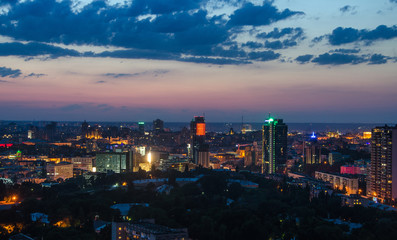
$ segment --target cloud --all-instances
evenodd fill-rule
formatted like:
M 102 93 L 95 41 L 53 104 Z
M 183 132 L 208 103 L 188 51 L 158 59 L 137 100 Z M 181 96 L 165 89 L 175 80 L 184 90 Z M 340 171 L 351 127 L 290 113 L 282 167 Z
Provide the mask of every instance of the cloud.
M 22 73 L 20 69 L 13 69 L 5 67 L 0 67 L 0 77 L 6 77 L 15 78 L 19 77 Z
M 339 9 L 342 13 L 347 13 L 349 12 L 353 15 L 357 13 L 358 12 L 354 10 L 358 7 L 354 6 L 346 5 L 345 6 Z
M 242 47 L 249 47 L 247 48 L 253 49 L 262 48 L 263 46 L 263 44 L 258 42 L 250 41 L 247 42 L 243 44 L 242 43 Z
M 44 76 L 46 76 L 46 74 L 40 74 L 32 73 L 26 76 L 27 77 L 34 77 L 38 78 Z
M 383 64 L 387 63 L 387 61 L 389 58 L 381 54 L 374 54 L 370 57 L 369 62 L 369 64 Z
M 1 80 L 0 78 L 0 84 L 3 83 L 9 83 L 9 81 L 5 80 Z
M 48 55 L 52 58 L 55 58 L 63 56 L 81 56 L 81 54 L 77 51 L 69 49 L 54 46 L 46 44 L 33 42 L 27 43 L 26 44 L 17 42 L 8 42 L 4 43 L 0 43 L 0 56 L 33 56 Z
M 279 28 L 274 28 L 271 32 L 265 33 L 267 32 L 260 33 L 255 36 L 258 38 L 266 39 L 270 38 L 277 39 L 284 37 L 288 37 L 294 40 L 302 38 L 304 33 L 303 29 L 298 27 L 299 28 L 284 28 L 280 30 Z
M 158 69 L 158 70 L 147 71 L 134 73 L 107 73 L 100 75 L 102 76 L 114 78 L 128 78 L 141 76 L 146 75 L 151 75 L 155 77 L 157 77 L 160 75 L 161 75 L 165 74 L 169 72 L 169 70 Z M 96 83 L 103 83 L 106 81 L 99 81 Z
M 397 37 L 397 26 L 388 27 L 384 25 L 379 25 L 376 29 L 372 30 L 362 29 L 362 30 L 351 28 L 347 28 L 339 27 L 333 30 L 333 31 L 328 37 L 329 43 L 332 45 L 340 45 L 360 41 L 365 41 L 368 43 L 378 40 L 392 39 Z
M 360 49 L 337 49 L 329 51 L 332 53 L 345 53 L 349 54 L 354 53 L 358 53 L 362 50 Z
M 395 3 L 397 3 L 397 0 L 390 0 L 390 2 Z
M 101 76 L 116 78 L 122 78 L 134 76 L 134 74 L 120 73 L 108 73 L 104 74 Z
M 295 59 L 296 61 L 302 64 L 309 62 L 313 57 L 313 55 L 307 54 L 308 55 L 303 55 L 299 56 L 296 58 Z
M 330 53 L 326 53 L 320 55 L 312 60 L 313 63 L 316 63 L 320 65 L 333 65 L 352 64 L 358 64 L 364 62 L 365 60 L 363 57 L 349 54 L 336 53 L 328 54 Z
M 265 1 L 262 6 L 256 6 L 251 3 L 244 4 L 242 8 L 235 10 L 233 14 L 230 17 L 228 24 L 234 26 L 252 25 L 253 26 L 268 25 L 275 22 L 286 19 L 290 17 L 296 15 L 300 15 L 304 12 L 293 11 L 286 9 L 281 12 L 274 6 L 269 2 Z
M 248 54 L 249 58 L 249 59 L 253 60 L 264 61 L 269 61 L 278 59 L 281 55 L 281 54 L 273 52 L 275 51 L 270 51 L 252 52 Z

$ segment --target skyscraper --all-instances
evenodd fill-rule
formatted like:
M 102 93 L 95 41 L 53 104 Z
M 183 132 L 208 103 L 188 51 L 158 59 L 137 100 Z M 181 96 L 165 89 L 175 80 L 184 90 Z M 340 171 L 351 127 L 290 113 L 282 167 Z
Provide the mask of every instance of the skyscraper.
M 397 200 L 397 126 L 391 127 L 386 125 L 383 127 L 377 127 L 372 130 L 371 153 L 371 159 L 369 179 L 367 187 L 367 195 L 378 198 L 383 201 Z
M 275 173 L 278 166 L 285 163 L 287 159 L 287 138 L 288 126 L 284 123 L 282 119 L 276 119 L 269 117 L 265 122 L 262 133 L 262 173 L 266 173 L 271 174 Z
M 162 120 L 158 119 L 157 119 L 153 121 L 153 131 L 157 133 L 162 132 L 164 129 L 164 122 Z
M 141 122 L 143 121 L 139 122 L 138 123 L 138 129 L 139 133 L 144 134 L 145 132 L 145 122 Z
M 193 163 L 200 165 L 208 165 L 205 163 L 209 163 L 209 160 L 203 158 L 210 155 L 206 154 L 204 154 L 209 152 L 209 148 L 207 144 L 205 144 L 206 125 L 205 122 L 204 117 L 200 116 L 195 116 L 195 117 L 191 122 L 190 126 L 191 134 L 191 156 L 189 156 L 191 159 Z M 199 159 L 199 152 L 201 157 L 200 158 L 200 162 Z

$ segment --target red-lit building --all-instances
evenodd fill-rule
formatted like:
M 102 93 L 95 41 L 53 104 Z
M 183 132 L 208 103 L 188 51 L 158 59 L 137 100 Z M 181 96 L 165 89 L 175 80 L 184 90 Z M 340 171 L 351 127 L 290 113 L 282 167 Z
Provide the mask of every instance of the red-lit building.
M 366 167 L 361 165 L 343 165 L 345 166 L 341 166 L 340 173 L 343 174 L 350 174 L 354 175 L 359 174 L 366 174 Z
M 205 167 L 209 167 L 209 148 L 208 144 L 205 143 L 206 137 L 206 126 L 205 121 L 203 116 L 195 116 L 195 117 L 191 122 L 190 126 L 191 136 L 191 142 L 189 152 L 189 156 L 193 163 Z

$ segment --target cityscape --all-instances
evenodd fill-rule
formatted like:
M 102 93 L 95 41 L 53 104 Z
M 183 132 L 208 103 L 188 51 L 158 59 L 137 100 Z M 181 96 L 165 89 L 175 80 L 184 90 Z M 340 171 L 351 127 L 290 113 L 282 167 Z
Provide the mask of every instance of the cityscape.
M 272 240 L 397 239 L 397 0 L 370 1 L 280 0 L 0 0 L 0 240 L 91 240 L 232 240 L 261 239 Z

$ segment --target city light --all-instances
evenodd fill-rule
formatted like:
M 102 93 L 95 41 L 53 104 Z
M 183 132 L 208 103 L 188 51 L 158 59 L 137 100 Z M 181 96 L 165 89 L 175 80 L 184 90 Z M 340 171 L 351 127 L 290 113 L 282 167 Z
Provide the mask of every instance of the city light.
M 149 152 L 147 158 L 148 163 L 151 164 L 152 159 L 151 152 Z

